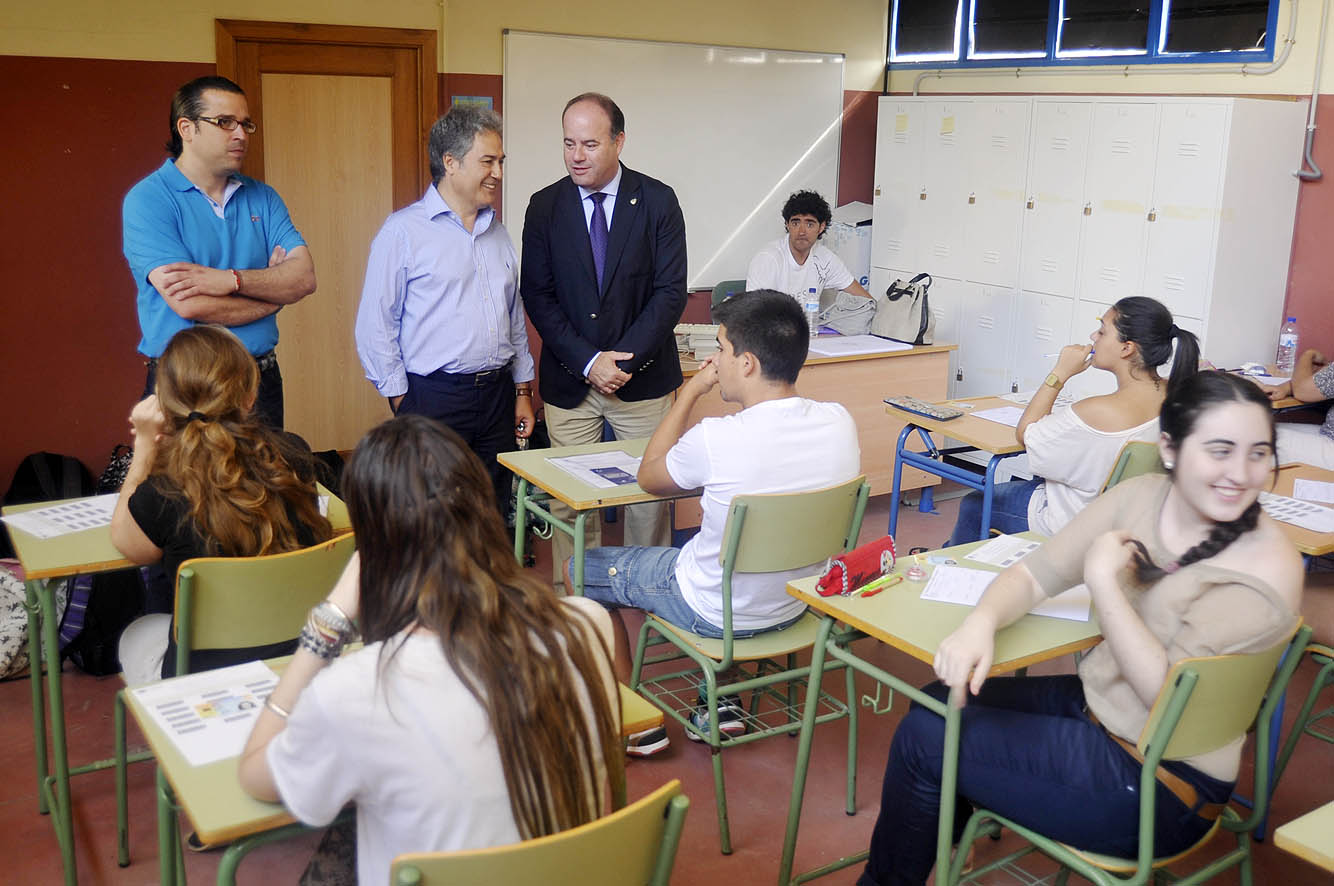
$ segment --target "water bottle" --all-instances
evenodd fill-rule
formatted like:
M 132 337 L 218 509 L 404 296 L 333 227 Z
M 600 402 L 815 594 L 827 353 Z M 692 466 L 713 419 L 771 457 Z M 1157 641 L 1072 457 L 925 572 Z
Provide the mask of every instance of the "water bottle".
M 1275 361 L 1277 373 L 1281 376 L 1292 377 L 1298 352 L 1298 333 L 1296 317 L 1287 317 L 1279 335 L 1278 344 Z
M 806 294 L 804 301 L 804 309 L 809 328 L 809 334 L 812 339 L 818 335 L 819 325 L 819 312 L 820 304 L 819 293 L 815 287 L 811 287 Z

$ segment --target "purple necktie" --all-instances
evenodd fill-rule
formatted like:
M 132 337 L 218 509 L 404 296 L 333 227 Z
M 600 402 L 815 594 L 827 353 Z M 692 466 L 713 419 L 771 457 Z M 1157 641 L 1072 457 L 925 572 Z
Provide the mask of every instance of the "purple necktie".
M 608 239 L 608 228 L 603 203 L 608 194 L 601 192 L 590 194 L 593 204 L 593 208 L 589 231 L 599 293 L 602 289 L 604 270 Z

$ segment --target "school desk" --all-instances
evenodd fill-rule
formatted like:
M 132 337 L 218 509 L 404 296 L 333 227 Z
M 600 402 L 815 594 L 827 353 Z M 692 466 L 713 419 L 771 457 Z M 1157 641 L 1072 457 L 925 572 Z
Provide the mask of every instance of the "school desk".
M 1291 497 L 1296 479 L 1304 479 L 1334 484 L 1334 471 L 1300 463 L 1291 463 L 1280 466 L 1272 490 L 1276 494 Z M 1334 533 L 1323 533 L 1282 522 L 1277 523 L 1284 533 L 1305 556 L 1319 556 L 1334 552 Z
M 1328 871 L 1334 871 L 1334 801 L 1280 826 L 1274 833 L 1275 844 L 1280 848 Z
M 918 688 L 852 653 L 848 638 L 829 642 L 835 622 L 843 623 L 872 638 L 929 665 L 940 642 L 960 625 L 973 607 L 919 599 L 926 582 L 903 581 L 871 597 L 820 596 L 814 589 L 816 577 L 790 582 L 786 590 L 824 616 L 811 656 L 812 670 L 809 681 L 779 874 L 779 886 L 805 882 L 866 859 L 865 850 L 793 878 L 792 871 L 816 712 L 814 690 L 820 686 L 827 656 L 877 680 L 876 697 L 864 697 L 861 701 L 877 713 L 888 712 L 895 691 L 943 716 L 946 721 L 940 826 L 938 830 L 937 870 L 946 870 L 951 846 L 959 731 L 959 710 L 922 693 Z M 1082 622 L 1029 614 L 996 634 L 992 675 L 1006 673 L 1094 646 L 1102 638 L 1096 615 L 1091 612 L 1089 621 Z M 932 553 L 948 555 L 965 567 L 995 571 L 1000 568 L 964 560 L 963 555 L 983 544 L 976 542 Z M 914 563 L 914 558 L 901 558 L 895 571 L 902 572 Z M 918 561 L 930 573 L 929 555 L 919 555 Z M 889 700 L 881 700 L 881 690 L 889 688 Z M 1038 539 L 1037 534 L 1023 532 L 1022 537 Z M 859 701 L 847 699 L 849 706 Z

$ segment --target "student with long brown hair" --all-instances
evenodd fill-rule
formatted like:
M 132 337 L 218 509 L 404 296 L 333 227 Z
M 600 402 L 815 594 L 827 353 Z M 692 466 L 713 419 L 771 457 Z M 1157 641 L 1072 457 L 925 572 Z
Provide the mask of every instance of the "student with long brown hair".
M 260 372 L 237 336 L 220 326 L 198 325 L 174 334 L 157 364 L 156 393 L 137 403 L 130 416 L 135 451 L 111 523 L 112 542 L 132 563 L 161 563 L 173 584 L 181 562 L 200 556 L 249 556 L 297 550 L 332 537 L 329 521 L 319 513 L 313 458 L 301 440 L 259 424 L 253 412 Z M 129 625 L 122 636 L 119 650 L 123 670 L 132 685 L 174 675 L 176 660 L 170 614 L 147 614 Z M 247 650 L 197 651 L 190 657 L 192 671 L 292 652 L 295 642 Z
M 266 703 L 240 761 L 240 784 L 255 797 L 281 803 L 308 825 L 328 824 L 350 800 L 357 805 L 357 864 L 360 883 L 385 883 L 392 858 L 404 852 L 481 848 L 546 835 L 588 822 L 608 811 L 607 782 L 625 783 L 616 690 L 607 650 L 611 634 L 610 618 L 592 600 L 558 598 L 551 587 L 526 574 L 515 561 L 484 466 L 456 433 L 429 419 L 405 413 L 369 431 L 347 463 L 342 486 L 359 549 L 327 600 L 312 609 L 297 653 Z M 366 647 L 339 659 L 342 646 L 358 629 Z

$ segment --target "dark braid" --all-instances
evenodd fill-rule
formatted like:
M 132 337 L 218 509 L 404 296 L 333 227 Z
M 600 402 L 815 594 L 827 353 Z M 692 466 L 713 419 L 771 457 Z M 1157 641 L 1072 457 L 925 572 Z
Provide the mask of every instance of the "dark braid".
M 1229 546 L 1235 539 L 1256 528 L 1262 510 L 1258 500 L 1253 502 L 1236 520 L 1216 524 L 1205 539 L 1189 549 L 1178 559 L 1165 567 L 1160 567 L 1153 562 L 1142 542 L 1132 539 L 1132 543 L 1135 547 L 1134 564 L 1136 578 L 1142 585 L 1154 584 L 1165 576 L 1193 563 L 1216 556 Z

